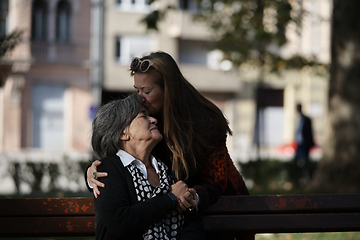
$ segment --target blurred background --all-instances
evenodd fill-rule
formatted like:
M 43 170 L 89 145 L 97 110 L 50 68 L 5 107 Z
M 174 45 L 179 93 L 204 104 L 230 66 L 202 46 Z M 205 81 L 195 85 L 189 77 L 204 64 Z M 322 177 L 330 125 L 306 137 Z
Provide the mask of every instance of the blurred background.
M 300 103 L 304 114 L 311 118 L 315 146 L 310 150 L 311 170 L 315 175 L 321 162 L 343 161 L 329 151 L 336 146 L 333 142 L 326 149 L 326 140 L 333 140 L 331 133 L 335 132 L 329 120 L 330 85 L 331 39 L 331 24 L 333 1 L 329 0 L 244 0 L 232 1 L 160 0 L 154 1 L 140 0 L 0 0 L 0 34 L 1 40 L 0 75 L 0 196 L 47 196 L 82 195 L 91 196 L 86 189 L 84 179 L 84 169 L 92 158 L 90 143 L 91 121 L 98 107 L 112 99 L 116 99 L 133 92 L 133 81 L 128 70 L 131 58 L 159 50 L 167 52 L 175 58 L 186 78 L 204 95 L 215 103 L 223 112 L 229 120 L 233 135 L 228 138 L 228 146 L 231 157 L 244 177 L 252 194 L 298 192 L 310 191 L 319 192 L 359 191 L 355 186 L 349 190 L 326 181 L 331 186 L 307 188 L 312 179 L 292 162 L 296 148 L 295 137 L 297 121 L 296 105 Z M 354 160 L 357 170 L 360 165 L 355 157 L 359 141 L 351 149 L 356 152 L 343 160 Z M 325 177 L 329 171 L 325 169 L 320 175 Z M 347 114 L 351 115 L 354 109 L 349 107 Z M 343 176 L 349 176 L 348 170 L 344 170 Z

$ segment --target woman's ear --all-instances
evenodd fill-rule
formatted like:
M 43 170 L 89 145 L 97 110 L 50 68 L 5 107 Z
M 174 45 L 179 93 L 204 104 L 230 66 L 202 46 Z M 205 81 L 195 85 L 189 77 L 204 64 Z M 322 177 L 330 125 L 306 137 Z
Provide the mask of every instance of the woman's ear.
M 129 140 L 130 137 L 129 136 L 127 133 L 127 129 L 126 129 L 121 133 L 120 138 L 120 140 L 125 141 Z

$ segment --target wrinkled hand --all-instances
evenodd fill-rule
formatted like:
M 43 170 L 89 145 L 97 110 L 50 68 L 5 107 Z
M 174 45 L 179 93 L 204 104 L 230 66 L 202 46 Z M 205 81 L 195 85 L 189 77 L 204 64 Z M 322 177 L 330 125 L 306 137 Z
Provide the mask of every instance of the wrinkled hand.
M 92 165 L 88 168 L 87 173 L 87 178 L 89 182 L 93 189 L 93 193 L 96 199 L 100 193 L 100 189 L 99 191 L 98 187 L 105 187 L 105 184 L 95 179 L 94 178 L 94 172 L 96 172 L 97 178 L 109 176 L 108 175 L 106 172 L 97 172 L 97 168 L 102 162 L 98 160 L 97 160 L 92 163 Z
M 178 201 L 178 205 L 177 210 L 180 212 L 186 211 L 188 209 L 192 209 L 197 206 L 197 197 L 196 192 L 193 188 L 189 189 L 186 183 L 182 181 L 178 181 L 178 182 L 172 185 L 171 188 L 171 192 L 176 196 Z
M 173 193 L 176 197 L 179 200 L 181 196 L 184 196 L 189 194 L 188 187 L 186 183 L 180 180 L 181 181 L 176 182 L 175 184 L 171 185 L 171 193 Z
M 182 211 L 190 210 L 190 211 L 194 209 L 198 206 L 198 202 L 197 195 L 195 189 L 191 188 L 188 189 L 188 194 L 185 195 L 188 197 L 182 196 L 181 196 L 178 202 L 178 208 L 177 208 L 179 212 L 184 212 Z
M 199 199 L 198 200 L 198 195 L 196 194 L 196 190 L 192 188 L 190 188 L 189 191 L 191 193 L 192 197 L 189 201 L 189 202 L 192 206 L 191 210 L 198 207 Z

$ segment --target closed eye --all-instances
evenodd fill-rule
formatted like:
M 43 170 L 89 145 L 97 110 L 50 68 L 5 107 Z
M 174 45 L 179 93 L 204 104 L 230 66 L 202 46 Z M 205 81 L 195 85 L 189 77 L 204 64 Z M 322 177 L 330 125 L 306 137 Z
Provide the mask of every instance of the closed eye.
M 145 110 L 141 110 L 139 114 L 139 117 L 142 117 L 147 119 L 149 117 L 147 111 Z

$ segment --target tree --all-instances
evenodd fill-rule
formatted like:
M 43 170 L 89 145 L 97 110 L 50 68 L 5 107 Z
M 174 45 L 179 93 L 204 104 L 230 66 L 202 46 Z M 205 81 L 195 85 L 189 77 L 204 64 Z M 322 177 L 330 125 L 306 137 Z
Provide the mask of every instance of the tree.
M 264 74 L 267 72 L 274 72 L 279 73 L 284 69 L 294 68 L 299 69 L 305 66 L 313 66 L 315 70 L 319 70 L 322 72 L 327 69 L 327 66 L 319 63 L 315 56 L 308 58 L 296 54 L 286 58 L 281 52 L 282 47 L 288 42 L 286 32 L 290 27 L 300 35 L 303 16 L 308 13 L 302 9 L 302 0 L 197 0 L 198 6 L 198 11 L 193 20 L 205 22 L 212 31 L 215 40 L 212 48 L 221 50 L 224 55 L 224 60 L 229 60 L 235 67 L 239 67 L 244 64 L 250 65 L 258 69 L 257 86 L 254 95 L 256 99 L 256 115 L 255 134 L 254 138 L 259 156 L 261 138 L 262 138 L 260 129 L 261 113 L 264 106 L 262 99 L 264 87 Z M 148 14 L 142 21 L 146 24 L 148 29 L 158 30 L 157 24 L 165 15 L 168 10 L 174 8 L 173 6 L 165 6 L 164 8 L 155 10 Z M 153 4 L 156 0 L 150 2 Z
M 6 54 L 7 53 L 14 49 L 17 44 L 21 41 L 21 38 L 22 32 L 16 30 L 11 33 L 7 35 L 1 36 L 0 37 L 0 69 L 1 67 L 1 60 Z M 2 87 L 4 83 L 4 78 L 5 80 L 8 73 L 8 72 L 2 69 L 2 71 L 0 71 L 0 87 Z
M 329 108 L 329 123 L 327 129 L 326 139 L 323 157 L 319 164 L 318 171 L 309 189 L 316 190 L 343 192 L 360 192 L 360 93 L 360 23 L 358 16 L 360 9 L 360 1 L 356 0 L 333 0 L 333 16 L 332 20 L 331 53 L 332 61 L 330 71 Z
M 17 44 L 21 41 L 21 37 L 22 33 L 21 31 L 13 31 L 13 32 L 7 35 L 0 37 L 0 59 L 8 52 L 14 49 Z
M 319 164 L 318 170 L 309 188 L 314 191 L 339 192 L 360 192 L 360 186 L 360 66 L 360 21 L 358 21 L 358 14 L 360 10 L 360 0 L 333 0 L 333 8 L 331 46 L 331 55 L 332 61 L 330 70 L 329 107 L 328 123 L 323 151 L 323 156 Z M 198 18 L 207 22 L 214 31 L 217 41 L 214 46 L 225 52 L 225 57 L 234 63 L 240 65 L 247 62 L 266 70 L 275 71 L 287 67 L 295 67 L 300 68 L 305 65 L 316 65 L 315 59 L 305 59 L 299 56 L 295 56 L 289 59 L 285 59 L 278 54 L 278 50 L 287 42 L 285 28 L 291 24 L 301 27 L 301 20 L 304 13 L 301 8 L 301 0 L 288 1 L 284 0 L 221 0 L 217 1 L 209 0 L 206 5 L 201 5 Z M 152 25 L 156 27 L 154 16 L 159 20 L 163 15 L 158 9 L 156 14 L 146 16 L 152 20 Z
M 313 65 L 317 63 L 316 58 L 314 57 L 307 59 L 299 55 L 288 58 L 281 56 L 279 49 L 289 41 L 285 33 L 287 26 L 292 25 L 294 29 L 300 30 L 302 19 L 305 12 L 302 8 L 302 0 L 221 0 L 217 1 L 213 0 L 205 1 L 197 0 L 198 6 L 198 11 L 194 19 L 206 23 L 210 28 L 216 40 L 212 48 L 221 50 L 224 54 L 224 58 L 231 61 L 236 67 L 246 63 L 259 67 L 260 79 L 262 71 L 269 71 L 276 72 L 284 68 L 300 68 L 306 65 Z M 168 10 L 174 8 L 174 6 L 166 6 L 162 9 L 158 9 L 151 12 L 142 20 L 147 26 L 148 29 L 158 30 L 157 23 L 163 19 Z M 152 0 L 151 5 L 157 0 Z

